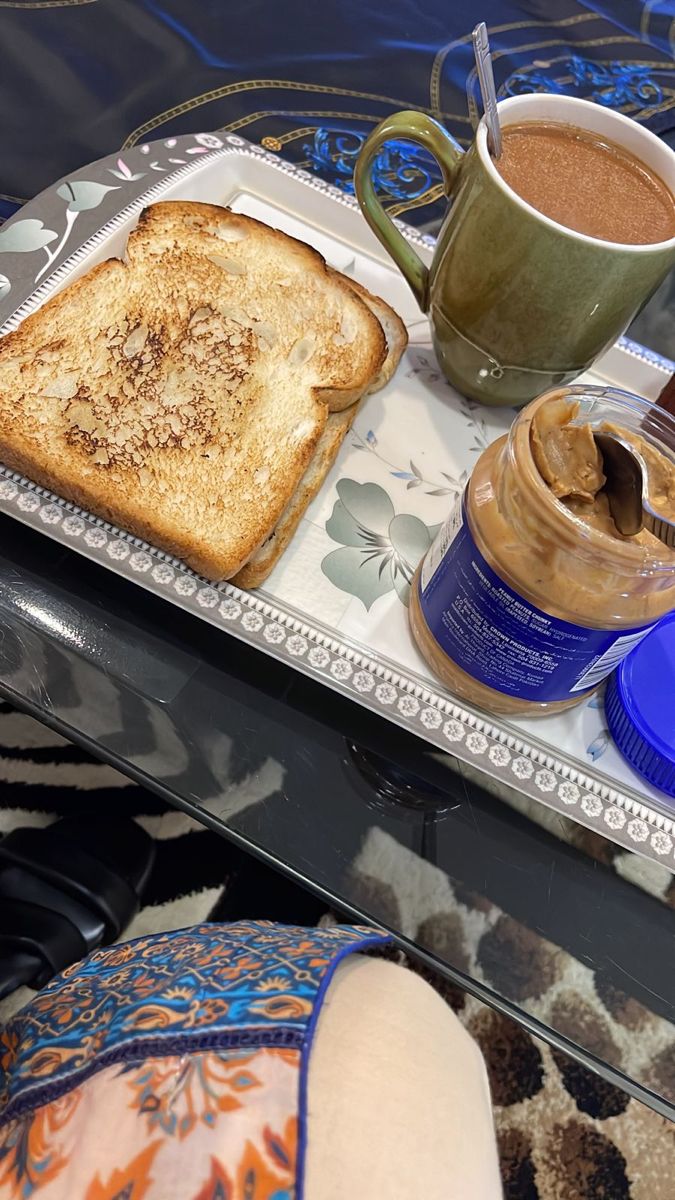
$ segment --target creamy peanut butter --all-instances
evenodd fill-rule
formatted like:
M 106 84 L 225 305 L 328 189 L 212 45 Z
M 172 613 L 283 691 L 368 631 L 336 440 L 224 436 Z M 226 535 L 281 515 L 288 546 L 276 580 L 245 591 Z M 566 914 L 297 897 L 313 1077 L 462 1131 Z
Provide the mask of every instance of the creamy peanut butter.
M 538 470 L 557 498 L 568 500 L 578 500 L 592 502 L 605 483 L 601 455 L 593 439 L 593 432 L 590 425 L 570 425 L 571 420 L 579 408 L 565 399 L 555 400 L 538 412 L 531 426 L 531 443 L 534 460 Z
M 661 543 L 646 529 L 628 537 L 620 532 L 612 519 L 607 498 L 602 489 L 606 481 L 603 469 L 602 455 L 593 439 L 593 427 L 588 423 L 574 423 L 579 411 L 579 404 L 561 398 L 540 410 L 533 420 L 531 428 L 531 444 L 534 461 L 541 476 L 573 515 L 590 526 L 612 537 L 651 548 L 656 553 Z M 647 491 L 652 506 L 666 517 L 675 521 L 675 467 L 637 433 L 606 420 L 597 427 L 599 431 L 617 434 L 636 448 L 647 466 Z
M 433 546 L 414 584 L 410 610 L 411 627 L 419 648 L 433 670 L 451 690 L 472 703 L 496 712 L 553 712 L 571 706 L 590 693 L 603 677 L 651 624 L 675 607 L 675 554 L 646 531 L 624 538 L 613 522 L 605 493 L 602 458 L 593 439 L 593 429 L 616 429 L 639 450 L 647 464 L 649 501 L 666 515 L 675 518 L 675 453 L 667 447 L 675 444 L 675 423 L 670 417 L 674 439 L 662 447 L 642 423 L 650 410 L 646 401 L 602 389 L 574 388 L 540 397 L 518 415 L 509 435 L 492 444 L 477 462 L 464 497 L 462 528 L 448 542 L 442 555 Z

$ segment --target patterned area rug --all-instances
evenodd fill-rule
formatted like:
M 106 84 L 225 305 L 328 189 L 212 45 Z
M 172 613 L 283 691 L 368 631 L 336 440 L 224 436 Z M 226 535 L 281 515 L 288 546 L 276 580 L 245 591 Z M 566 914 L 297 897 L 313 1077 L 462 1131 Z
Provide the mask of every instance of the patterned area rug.
M 481 1044 L 490 1073 L 506 1200 L 671 1200 L 675 1175 L 675 1127 L 432 973 L 410 963 L 430 980 Z M 143 907 L 125 936 L 180 927 L 211 918 L 221 920 L 260 917 L 309 924 L 326 919 L 321 903 L 162 802 L 32 720 L 0 704 L 0 835 L 19 825 L 45 826 L 62 815 L 103 809 L 134 817 L 156 840 L 157 857 Z M 375 888 L 380 912 L 385 890 L 392 917 L 427 946 L 488 981 L 507 959 L 513 975 L 508 984 L 543 1015 L 554 1005 L 559 1029 L 583 1021 L 599 1050 L 626 1066 L 648 1057 L 656 1083 L 675 1083 L 675 1066 L 660 1023 L 637 1004 L 617 994 L 598 995 L 589 971 L 558 948 L 544 943 L 491 904 L 456 894 L 441 871 L 416 858 L 377 828 L 370 833 L 352 867 L 352 889 L 366 908 Z M 14 996 L 12 1008 L 21 1005 L 30 993 Z M 542 992 L 532 1005 L 532 988 Z

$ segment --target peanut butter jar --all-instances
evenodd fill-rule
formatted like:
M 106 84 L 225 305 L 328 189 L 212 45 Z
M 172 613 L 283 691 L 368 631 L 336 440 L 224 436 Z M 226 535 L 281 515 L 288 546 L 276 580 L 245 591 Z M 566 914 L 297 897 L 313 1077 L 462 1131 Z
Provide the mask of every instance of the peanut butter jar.
M 648 499 L 664 516 L 675 520 L 675 417 L 640 398 L 616 389 L 577 386 L 550 391 L 529 404 L 516 418 L 508 435 L 497 440 L 479 457 L 466 489 L 415 574 L 409 612 L 414 640 L 436 676 L 459 697 L 491 712 L 541 714 L 561 711 L 586 699 L 661 617 L 675 608 L 675 553 L 644 529 L 634 536 L 622 536 L 613 521 L 604 487 L 603 460 L 592 439 L 594 430 L 616 430 L 634 444 L 646 465 Z

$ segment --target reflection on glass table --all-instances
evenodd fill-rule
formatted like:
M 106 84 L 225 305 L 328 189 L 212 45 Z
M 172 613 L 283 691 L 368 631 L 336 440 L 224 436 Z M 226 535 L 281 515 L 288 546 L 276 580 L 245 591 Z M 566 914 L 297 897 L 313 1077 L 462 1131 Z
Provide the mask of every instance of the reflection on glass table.
M 502 1011 L 662 1113 L 675 1117 L 675 972 L 672 955 L 674 882 L 668 872 L 501 785 L 493 785 L 458 761 L 181 611 L 3 518 L 0 560 L 0 693 L 215 829 L 314 889 L 336 911 L 390 928 L 398 942 L 472 996 Z

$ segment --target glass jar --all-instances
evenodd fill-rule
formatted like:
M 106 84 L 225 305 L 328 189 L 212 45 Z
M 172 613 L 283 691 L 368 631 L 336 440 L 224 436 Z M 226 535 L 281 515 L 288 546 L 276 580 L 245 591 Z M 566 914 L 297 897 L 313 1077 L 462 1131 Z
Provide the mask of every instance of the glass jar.
M 419 568 L 411 588 L 410 619 L 414 640 L 433 671 L 453 693 L 475 705 L 497 713 L 552 713 L 567 708 L 586 698 L 662 616 L 675 608 L 675 553 L 644 530 L 633 538 L 622 538 L 607 515 L 589 516 L 593 507 L 558 499 L 537 468 L 532 447 L 532 423 L 543 408 L 564 401 L 578 408 L 571 423 L 600 428 L 609 424 L 639 437 L 647 466 L 649 494 L 658 492 L 666 514 L 675 518 L 675 418 L 647 401 L 617 389 L 577 386 L 548 392 L 527 406 L 516 418 L 508 435 L 496 440 L 479 458 L 465 491 Z

